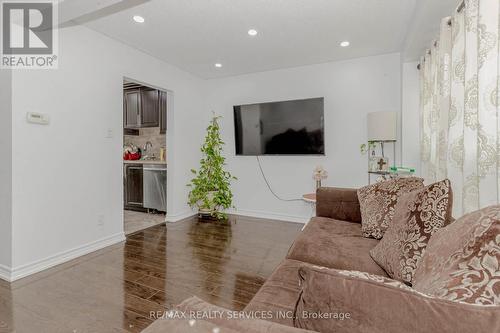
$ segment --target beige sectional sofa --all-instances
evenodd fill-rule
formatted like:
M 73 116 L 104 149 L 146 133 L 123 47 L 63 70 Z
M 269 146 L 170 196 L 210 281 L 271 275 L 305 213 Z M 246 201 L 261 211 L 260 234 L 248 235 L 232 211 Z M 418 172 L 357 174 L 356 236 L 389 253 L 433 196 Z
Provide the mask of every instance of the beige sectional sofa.
M 317 217 L 313 217 L 291 247 L 287 256 L 268 279 L 245 309 L 247 313 L 264 312 L 268 314 L 266 320 L 250 319 L 222 319 L 200 324 L 220 332 L 306 332 L 293 326 L 300 326 L 323 332 L 413 332 L 470 332 L 479 333 L 500 332 L 500 307 L 481 306 L 450 301 L 426 296 L 399 282 L 389 279 L 386 273 L 370 256 L 369 251 L 377 245 L 379 240 L 363 237 L 361 230 L 361 216 L 357 191 L 352 189 L 322 188 L 317 191 Z M 198 332 L 192 328 L 200 323 L 191 321 L 191 326 L 186 321 L 158 320 L 146 332 Z M 327 309 L 338 317 L 306 319 L 297 319 L 303 306 L 302 302 L 309 302 L 309 308 Z M 210 311 L 214 306 L 193 297 L 179 306 L 183 311 L 198 310 Z M 313 275 L 314 279 L 305 283 L 302 275 Z M 307 297 L 299 297 L 307 291 Z

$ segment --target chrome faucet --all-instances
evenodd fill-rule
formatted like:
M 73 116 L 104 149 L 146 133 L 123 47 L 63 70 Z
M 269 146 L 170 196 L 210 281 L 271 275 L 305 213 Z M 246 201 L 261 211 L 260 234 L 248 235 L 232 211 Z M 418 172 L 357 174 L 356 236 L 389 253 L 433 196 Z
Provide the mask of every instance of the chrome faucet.
M 144 152 L 145 152 L 149 151 L 147 150 L 153 147 L 152 143 L 149 141 L 147 141 L 144 146 Z
M 145 155 L 141 158 L 144 160 L 156 160 L 154 153 L 150 156 L 149 154 L 146 154 L 149 150 L 153 148 L 153 144 L 149 141 L 147 141 L 144 146 L 144 148 L 143 150 Z

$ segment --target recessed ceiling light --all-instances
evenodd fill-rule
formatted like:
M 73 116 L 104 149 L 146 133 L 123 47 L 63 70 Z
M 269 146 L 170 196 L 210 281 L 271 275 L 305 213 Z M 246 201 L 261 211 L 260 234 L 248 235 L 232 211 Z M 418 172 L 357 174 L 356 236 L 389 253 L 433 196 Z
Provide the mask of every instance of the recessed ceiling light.
M 350 42 L 348 41 L 342 41 L 340 44 L 341 47 L 348 47 L 350 44 Z
M 254 29 L 250 29 L 249 31 L 248 29 L 248 35 L 252 36 L 256 36 L 258 33 L 258 31 Z
M 144 17 L 138 15 L 134 15 L 136 16 L 133 16 L 133 20 L 138 23 L 144 23 L 145 21 Z
M 222 66 L 222 64 L 220 63 L 215 63 L 214 67 L 215 66 L 217 68 L 221 68 Z

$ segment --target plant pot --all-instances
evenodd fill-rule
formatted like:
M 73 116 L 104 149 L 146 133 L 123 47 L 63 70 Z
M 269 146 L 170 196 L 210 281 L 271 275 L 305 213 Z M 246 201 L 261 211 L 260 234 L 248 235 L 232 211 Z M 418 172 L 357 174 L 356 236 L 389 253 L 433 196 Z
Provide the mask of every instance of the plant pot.
M 216 211 L 217 207 L 213 200 L 217 192 L 216 191 L 212 191 L 207 193 L 207 200 L 210 204 L 210 206 L 208 207 L 201 207 L 203 204 L 203 202 L 199 202 L 198 205 L 198 214 L 205 217 L 212 216 L 212 213 Z
M 212 219 L 212 211 L 208 209 L 204 209 L 200 208 L 198 211 L 198 217 L 202 219 Z

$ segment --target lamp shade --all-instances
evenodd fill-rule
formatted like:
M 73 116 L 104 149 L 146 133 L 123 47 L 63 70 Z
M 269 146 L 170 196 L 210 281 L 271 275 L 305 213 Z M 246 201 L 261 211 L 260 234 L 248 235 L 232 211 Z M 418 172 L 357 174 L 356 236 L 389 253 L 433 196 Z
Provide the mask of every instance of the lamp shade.
M 367 122 L 368 132 L 368 141 L 397 141 L 397 116 L 396 112 L 374 112 L 368 114 Z

